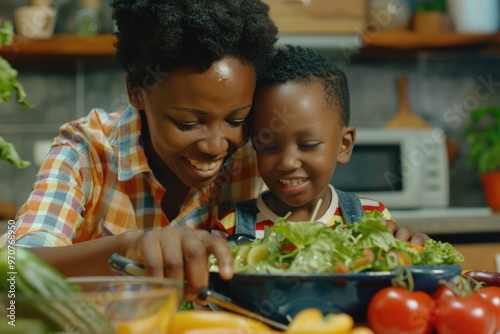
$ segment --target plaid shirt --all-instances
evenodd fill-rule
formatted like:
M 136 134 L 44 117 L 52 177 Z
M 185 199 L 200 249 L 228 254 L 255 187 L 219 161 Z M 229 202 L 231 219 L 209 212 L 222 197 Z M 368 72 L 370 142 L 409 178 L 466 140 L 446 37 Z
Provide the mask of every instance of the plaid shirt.
M 263 183 L 259 176 L 254 152 L 250 144 L 243 146 L 226 162 L 216 182 L 212 185 L 190 191 L 177 217 L 170 223 L 161 208 L 162 197 L 168 189 L 162 186 L 152 173 L 141 145 L 141 119 L 138 112 L 130 106 L 124 112 L 107 113 L 95 108 L 87 117 L 62 125 L 60 135 L 53 140 L 51 151 L 40 168 L 32 193 L 19 212 L 16 224 L 16 245 L 29 247 L 52 246 L 63 246 L 111 235 L 117 235 L 130 230 L 145 231 L 171 225 L 181 225 L 210 230 L 217 220 L 219 203 L 255 198 L 263 190 Z M 0 239 L 0 245 L 5 245 L 7 234 Z

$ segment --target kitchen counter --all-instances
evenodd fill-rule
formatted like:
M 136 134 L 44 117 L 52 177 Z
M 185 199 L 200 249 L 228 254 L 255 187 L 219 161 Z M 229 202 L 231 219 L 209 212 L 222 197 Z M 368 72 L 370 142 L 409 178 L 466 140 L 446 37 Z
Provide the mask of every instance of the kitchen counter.
M 433 239 L 453 244 L 455 248 L 464 255 L 465 261 L 461 264 L 463 269 L 470 269 L 494 271 L 500 271 L 500 213 L 494 213 L 488 208 L 448 208 L 444 209 L 429 209 L 396 211 L 398 210 L 391 210 L 392 215 L 396 220 L 399 226 L 407 226 L 413 229 L 427 234 Z
M 494 213 L 488 208 L 447 208 L 445 209 L 398 210 L 390 210 L 393 216 L 399 226 L 407 226 L 413 229 L 427 234 L 436 239 L 456 243 L 469 243 L 500 242 L 500 213 Z
M 411 228 L 430 235 L 484 233 L 500 233 L 500 213 L 494 213 L 488 208 L 472 208 L 459 207 L 455 208 L 408 210 L 390 210 L 392 214 L 399 226 L 407 226 Z

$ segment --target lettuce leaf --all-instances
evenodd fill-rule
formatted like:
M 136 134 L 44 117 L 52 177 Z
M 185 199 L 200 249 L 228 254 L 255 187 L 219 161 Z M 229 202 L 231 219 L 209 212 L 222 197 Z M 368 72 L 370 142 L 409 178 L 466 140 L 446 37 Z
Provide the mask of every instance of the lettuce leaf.
M 33 106 L 26 101 L 26 94 L 21 84 L 17 80 L 18 72 L 14 69 L 11 66 L 6 60 L 0 57 L 0 102 L 7 102 L 11 100 L 13 94 L 15 93 L 17 97 L 17 103 L 24 107 L 31 107 Z M 9 21 L 5 21 L 2 27 L 0 25 L 0 46 L 13 44 L 13 29 L 12 25 Z
M 327 228 L 322 224 L 314 222 L 289 222 L 282 218 L 278 219 L 274 226 L 266 228 L 264 238 L 244 245 L 247 251 L 239 251 L 241 246 L 233 246 L 233 254 L 241 256 L 234 272 L 259 273 L 302 274 L 325 273 L 346 272 L 352 273 L 369 270 L 373 271 L 392 270 L 399 266 L 419 264 L 427 265 L 444 264 L 457 264 L 463 261 L 463 256 L 449 244 L 431 240 L 427 242 L 424 253 L 420 253 L 414 248 L 410 247 L 408 242 L 396 239 L 385 224 L 382 214 L 378 212 L 367 212 L 364 218 L 353 224 L 346 224 L 338 223 L 334 228 Z M 258 245 L 266 245 L 269 255 L 256 264 L 253 258 L 250 265 L 245 264 L 245 259 L 241 259 L 242 254 L 250 254 L 247 247 L 254 247 Z
M 17 152 L 12 144 L 4 140 L 4 138 L 0 136 L 0 160 L 3 160 L 19 168 L 25 168 L 29 166 L 30 162 L 21 159 Z
M 16 94 L 18 104 L 24 107 L 31 107 L 33 106 L 26 101 L 26 94 L 22 86 L 17 80 L 18 72 L 4 59 L 0 56 L 0 103 L 6 102 L 10 101 L 14 93 Z M 0 160 L 6 161 L 19 168 L 24 168 L 30 165 L 30 163 L 21 159 L 12 144 L 6 141 L 0 136 Z M 9 21 L 5 21 L 1 27 L 0 25 L 0 47 L 4 45 L 10 45 L 13 41 L 13 27 Z

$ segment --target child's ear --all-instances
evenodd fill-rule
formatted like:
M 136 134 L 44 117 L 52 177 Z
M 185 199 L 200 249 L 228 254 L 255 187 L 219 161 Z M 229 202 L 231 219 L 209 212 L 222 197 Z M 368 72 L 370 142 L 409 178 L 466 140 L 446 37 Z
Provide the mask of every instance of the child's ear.
M 356 133 L 355 127 L 351 126 L 347 126 L 342 129 L 341 143 L 340 143 L 338 155 L 337 162 L 341 164 L 345 164 L 349 162 L 354 146 L 355 141 Z
M 142 110 L 144 109 L 143 98 L 143 91 L 140 89 L 135 89 L 133 88 L 129 78 L 127 75 L 126 80 L 127 92 L 130 104 L 136 109 L 138 110 Z

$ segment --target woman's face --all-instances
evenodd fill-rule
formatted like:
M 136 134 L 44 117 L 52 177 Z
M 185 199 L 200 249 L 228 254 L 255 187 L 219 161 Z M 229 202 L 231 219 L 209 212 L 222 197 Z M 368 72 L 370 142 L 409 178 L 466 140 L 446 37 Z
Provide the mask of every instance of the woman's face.
M 288 210 L 294 211 L 298 208 L 302 208 L 307 212 L 314 210 L 318 200 L 328 198 L 327 193 L 329 182 L 335 170 L 336 163 L 348 163 L 354 140 L 354 128 L 341 126 L 340 115 L 341 111 L 327 104 L 323 87 L 320 83 L 315 82 L 303 84 L 290 82 L 264 88 L 257 93 L 254 102 L 254 119 L 253 126 L 254 146 L 257 153 L 259 170 L 267 186 L 281 201 L 285 214 Z
M 255 73 L 254 68 L 245 64 L 236 58 L 226 57 L 213 64 L 208 70 L 201 72 L 194 67 L 183 67 L 164 74 L 151 90 L 135 90 L 138 94 L 134 95 L 134 89 L 129 87 L 132 104 L 136 109 L 145 111 L 152 146 L 157 156 L 161 160 L 160 164 L 169 169 L 166 174 L 173 173 L 181 182 L 190 187 L 202 187 L 214 182 L 226 159 L 234 153 L 245 141 L 244 122 L 251 108 L 253 94 L 255 87 Z M 155 170 L 155 175 L 162 171 Z

